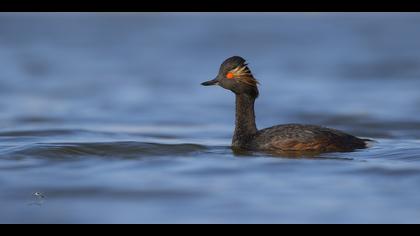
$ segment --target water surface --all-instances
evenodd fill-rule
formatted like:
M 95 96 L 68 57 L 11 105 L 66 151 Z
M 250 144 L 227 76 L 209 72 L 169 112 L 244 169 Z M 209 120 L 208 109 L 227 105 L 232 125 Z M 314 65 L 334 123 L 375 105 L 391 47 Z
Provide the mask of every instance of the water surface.
M 72 13 L 0 13 L 0 223 L 420 223 L 420 64 L 420 14 L 374 13 L 245 13 L 123 13 L 92 14 Z M 283 123 L 308 123 L 328 126 L 377 141 L 369 149 L 348 153 L 333 153 L 312 157 L 291 158 L 260 153 L 236 154 L 230 148 L 234 117 L 234 95 L 222 89 L 203 87 L 198 84 L 215 76 L 222 61 L 233 54 L 247 58 L 251 69 L 260 82 L 260 96 L 256 104 L 257 121 L 260 128 Z M 44 198 L 33 196 L 35 192 L 43 193 Z

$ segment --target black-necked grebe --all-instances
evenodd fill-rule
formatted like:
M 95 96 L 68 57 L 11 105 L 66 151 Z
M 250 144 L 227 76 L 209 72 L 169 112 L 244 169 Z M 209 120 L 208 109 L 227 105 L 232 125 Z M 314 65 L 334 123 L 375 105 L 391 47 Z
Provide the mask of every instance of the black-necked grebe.
M 232 141 L 232 147 L 241 149 L 250 150 L 289 152 L 344 152 L 367 147 L 367 139 L 361 139 L 337 130 L 322 127 L 313 125 L 289 124 L 275 126 L 261 130 L 257 129 L 255 121 L 254 105 L 255 101 L 259 94 L 258 87 L 258 82 L 253 76 L 243 58 L 238 56 L 233 56 L 224 61 L 220 67 L 219 73 L 215 79 L 202 83 L 203 86 L 218 85 L 224 88 L 232 91 L 236 96 L 236 114 L 235 129 Z

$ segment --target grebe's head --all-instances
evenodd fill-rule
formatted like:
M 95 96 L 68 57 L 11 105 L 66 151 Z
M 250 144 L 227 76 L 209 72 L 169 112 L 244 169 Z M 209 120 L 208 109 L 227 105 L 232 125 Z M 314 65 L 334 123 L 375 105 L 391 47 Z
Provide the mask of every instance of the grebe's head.
M 215 85 L 219 85 L 224 88 L 230 90 L 236 94 L 247 94 L 253 97 L 258 97 L 258 82 L 253 76 L 247 65 L 245 59 L 238 56 L 234 56 L 227 59 L 221 64 L 219 72 L 216 78 L 212 80 L 202 83 L 202 85 L 206 86 Z

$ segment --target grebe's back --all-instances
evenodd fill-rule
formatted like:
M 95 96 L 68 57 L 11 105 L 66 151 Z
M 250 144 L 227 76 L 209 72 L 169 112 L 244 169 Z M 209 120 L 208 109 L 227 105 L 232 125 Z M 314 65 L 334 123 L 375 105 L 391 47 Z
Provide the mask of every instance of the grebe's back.
M 314 125 L 287 124 L 285 125 L 280 125 L 264 129 L 257 132 L 252 140 L 249 144 L 250 148 L 262 150 L 300 151 L 311 151 L 332 152 L 353 151 L 351 150 L 366 148 L 369 140 L 365 139 L 361 139 L 337 130 Z

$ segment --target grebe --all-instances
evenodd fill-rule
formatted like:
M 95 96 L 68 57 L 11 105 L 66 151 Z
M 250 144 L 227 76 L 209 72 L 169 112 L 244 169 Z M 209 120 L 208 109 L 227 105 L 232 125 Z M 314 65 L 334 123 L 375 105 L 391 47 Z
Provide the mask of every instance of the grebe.
M 257 129 L 255 120 L 254 103 L 259 94 L 258 85 L 258 81 L 255 79 L 243 58 L 238 56 L 234 56 L 227 59 L 221 64 L 219 72 L 215 79 L 202 83 L 203 86 L 218 85 L 233 92 L 236 96 L 236 112 L 235 129 L 232 141 L 232 149 L 259 151 L 288 152 L 315 152 L 319 153 L 326 152 L 345 152 L 368 147 L 367 146 L 368 139 L 361 139 L 343 132 L 336 130 L 314 125 L 290 124 L 280 125 L 260 130 Z

